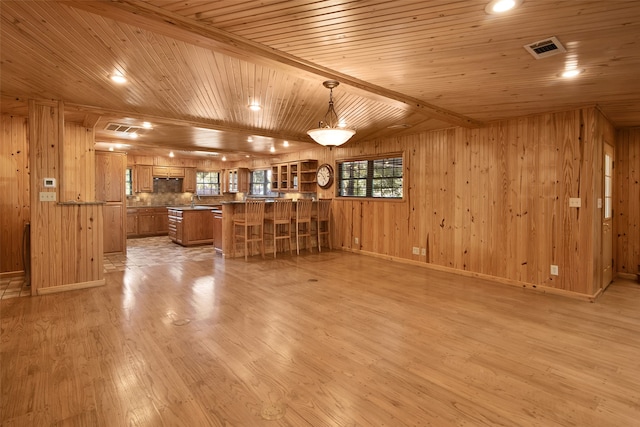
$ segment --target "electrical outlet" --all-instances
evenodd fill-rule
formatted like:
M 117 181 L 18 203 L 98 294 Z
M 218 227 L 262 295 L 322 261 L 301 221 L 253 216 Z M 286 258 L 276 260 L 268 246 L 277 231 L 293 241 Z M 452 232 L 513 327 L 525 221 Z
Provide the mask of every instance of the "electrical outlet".
M 579 198 L 570 198 L 569 201 L 569 207 L 581 208 L 581 199 Z
M 558 270 L 558 266 L 556 265 L 551 265 L 550 268 L 550 274 L 556 276 L 558 276 L 559 272 Z
M 359 238 L 357 237 L 354 238 L 354 242 L 357 246 L 359 243 Z
M 39 195 L 39 200 L 44 202 L 45 201 L 55 202 L 56 200 L 56 192 L 40 192 Z
M 412 254 L 414 255 L 418 255 L 420 254 L 420 250 L 419 247 L 413 247 L 412 250 Z
M 421 250 L 421 254 L 422 256 L 426 256 L 426 248 L 422 248 Z

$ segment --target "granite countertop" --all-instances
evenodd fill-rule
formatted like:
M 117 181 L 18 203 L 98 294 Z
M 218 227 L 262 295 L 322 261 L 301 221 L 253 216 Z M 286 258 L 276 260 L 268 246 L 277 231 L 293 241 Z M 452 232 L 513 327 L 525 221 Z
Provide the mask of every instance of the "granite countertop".
M 185 211 L 191 211 L 198 210 L 196 211 L 207 210 L 211 210 L 215 209 L 218 205 L 212 205 L 208 206 L 202 205 L 196 205 L 192 207 L 189 205 L 187 206 L 168 206 L 167 208 L 169 209 Z
M 239 201 L 236 200 L 232 201 L 225 201 L 221 202 L 222 205 L 229 204 L 245 204 L 246 201 Z M 276 200 L 272 199 L 265 199 L 265 203 L 272 203 Z M 292 199 L 292 203 L 296 203 L 298 199 Z M 312 201 L 314 202 L 317 200 L 313 199 Z
M 136 209 L 155 208 L 159 208 L 182 209 L 193 209 L 189 203 L 184 205 L 149 205 L 131 206 L 127 206 L 127 209 Z M 216 203 L 214 204 L 196 204 L 193 208 L 204 209 L 210 209 L 220 207 L 222 203 Z

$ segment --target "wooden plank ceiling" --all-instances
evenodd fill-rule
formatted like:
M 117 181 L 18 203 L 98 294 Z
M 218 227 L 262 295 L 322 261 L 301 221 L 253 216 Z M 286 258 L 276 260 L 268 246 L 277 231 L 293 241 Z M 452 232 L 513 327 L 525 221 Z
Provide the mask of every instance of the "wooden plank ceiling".
M 639 126 L 640 118 L 640 1 L 526 1 L 503 17 L 485 13 L 486 0 L 416 0 L 320 1 L 316 0 L 218 1 L 7 1 L 0 3 L 2 21 L 0 42 L 2 111 L 17 112 L 29 97 L 62 99 L 67 105 L 67 119 L 95 122 L 98 142 L 125 144 L 130 150 L 155 148 L 268 156 L 271 145 L 279 152 L 298 150 L 313 143 L 305 133 L 325 115 L 329 92 L 321 84 L 330 77 L 342 83 L 333 93 L 340 116 L 357 131 L 354 141 L 454 126 L 477 126 L 492 120 L 596 104 L 618 126 Z M 522 46 L 555 35 L 566 48 L 567 52 L 536 61 Z M 155 127 L 134 141 L 103 128 L 110 122 L 141 125 L 142 121 L 151 121 Z M 570 81 L 557 76 L 571 62 L 585 72 Z M 130 79 L 126 85 L 114 85 L 107 77 L 117 71 Z M 254 101 L 263 107 L 256 113 L 247 108 Z

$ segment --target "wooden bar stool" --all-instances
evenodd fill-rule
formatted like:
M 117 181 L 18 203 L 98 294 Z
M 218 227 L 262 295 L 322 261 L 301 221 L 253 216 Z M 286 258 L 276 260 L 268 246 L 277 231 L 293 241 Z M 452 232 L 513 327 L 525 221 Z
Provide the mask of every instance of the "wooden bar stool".
M 277 240 L 287 239 L 290 255 L 292 255 L 291 231 L 292 209 L 292 199 L 279 198 L 274 200 L 273 207 L 273 211 L 269 214 L 265 214 L 264 222 L 272 224 L 272 228 L 266 230 L 264 234 L 267 235 L 272 236 L 270 240 L 273 240 L 273 252 L 274 258 L 276 258 L 277 246 Z
M 258 242 L 260 243 L 262 257 L 264 258 L 264 242 L 263 238 L 264 230 L 264 215 L 265 201 L 260 199 L 247 199 L 245 203 L 245 210 L 244 214 L 236 215 L 233 220 L 234 228 L 234 255 L 235 255 L 238 240 L 244 240 L 244 248 L 245 262 L 248 259 L 249 243 Z M 238 233 L 239 227 L 242 232 Z
M 296 215 L 295 222 L 296 246 L 298 256 L 300 247 L 299 240 L 302 236 L 308 238 L 308 250 L 312 251 L 311 242 L 311 221 L 312 199 L 298 199 L 296 203 Z
M 319 199 L 317 203 L 317 210 L 316 214 L 312 216 L 312 219 L 316 224 L 317 241 L 318 251 L 321 252 L 321 246 L 322 236 L 326 236 L 330 251 L 332 249 L 330 227 L 330 213 L 332 199 Z

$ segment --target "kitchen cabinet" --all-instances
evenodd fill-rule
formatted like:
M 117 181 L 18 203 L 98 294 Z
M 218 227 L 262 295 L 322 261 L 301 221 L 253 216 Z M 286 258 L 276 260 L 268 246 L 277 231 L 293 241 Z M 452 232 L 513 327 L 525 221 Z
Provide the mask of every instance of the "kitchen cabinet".
M 127 228 L 126 233 L 127 237 L 134 236 L 138 234 L 138 220 L 137 209 L 127 209 Z
M 211 208 L 169 208 L 169 236 L 174 242 L 183 246 L 188 246 L 206 244 L 212 244 L 214 240 L 213 226 L 214 220 Z
M 272 190 L 280 192 L 290 192 L 312 193 L 316 192 L 316 175 L 318 164 L 318 160 L 301 160 L 294 162 L 281 163 L 272 165 Z
M 103 210 L 103 253 L 126 253 L 126 226 L 125 185 L 126 155 L 122 153 L 96 152 L 95 157 L 95 189 L 96 199 L 105 202 Z
M 152 171 L 153 177 L 170 178 L 185 178 L 185 168 L 180 167 L 166 166 L 153 166 Z
M 231 193 L 235 193 L 239 192 L 244 193 L 249 193 L 250 177 L 250 173 L 249 169 L 245 168 L 236 168 L 232 169 L 225 170 L 224 177 L 225 175 L 224 186 L 224 192 Z
M 131 208 L 127 209 L 127 237 L 137 237 L 148 236 L 165 235 L 169 233 L 168 216 L 167 208 L 163 207 L 155 207 L 153 208 Z
M 135 167 L 134 184 L 135 192 L 153 192 L 153 183 L 152 166 L 148 165 L 136 165 Z
M 196 193 L 196 168 L 184 168 L 184 174 L 183 185 L 182 192 Z

